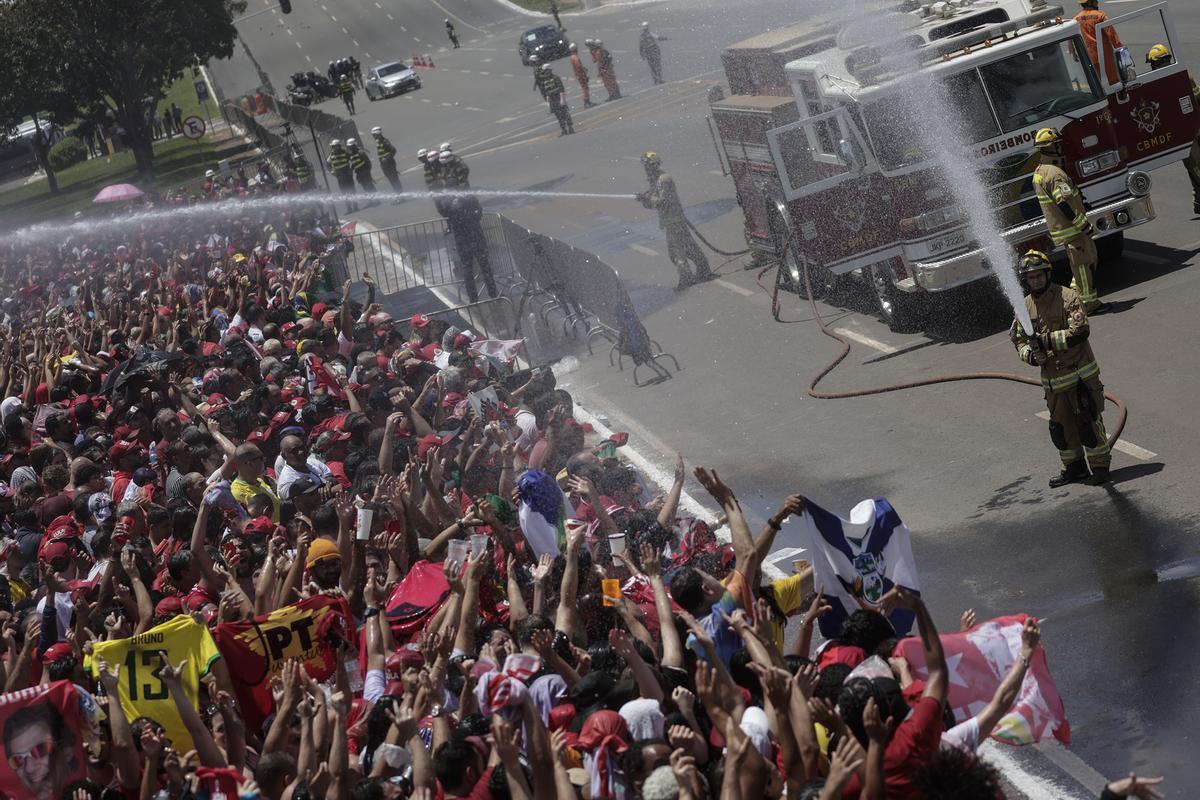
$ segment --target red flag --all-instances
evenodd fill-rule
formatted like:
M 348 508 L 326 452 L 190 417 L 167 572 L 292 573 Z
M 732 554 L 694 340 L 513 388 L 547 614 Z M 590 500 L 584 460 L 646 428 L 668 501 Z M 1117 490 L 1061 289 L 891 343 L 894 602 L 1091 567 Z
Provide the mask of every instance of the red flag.
M 342 400 L 346 399 L 346 393 L 339 385 L 322 362 L 314 356 L 310 356 L 305 361 L 308 372 L 310 392 L 320 386 L 325 387 L 328 394 Z
M 0 767 L 0 796 L 7 798 L 59 798 L 70 783 L 86 778 L 79 691 L 70 680 L 62 680 L 0 695 L 0 725 L 4 732 L 5 759 Z
M 353 642 L 354 631 L 346 598 L 316 595 L 250 620 L 218 625 L 213 634 L 218 648 L 226 659 L 245 719 L 252 730 L 259 728 L 273 710 L 271 679 L 280 672 L 285 661 L 292 658 L 299 659 L 308 675 L 319 681 L 327 680 L 336 670 L 338 641 Z
M 948 701 L 958 722 L 963 721 L 978 713 L 990 702 L 996 690 L 1018 656 L 1021 648 L 1021 632 L 1028 615 L 1019 614 L 998 618 L 978 624 L 965 632 L 942 635 L 941 640 L 949 671 Z M 1050 674 L 1044 648 L 1038 648 L 1034 653 L 1028 670 L 1013 707 L 1001 720 L 992 734 L 997 741 L 1013 745 L 1030 744 L 1039 741 L 1048 733 L 1066 744 L 1070 743 L 1070 727 L 1060 695 Z M 914 673 L 923 678 L 928 675 L 919 638 L 909 637 L 899 641 L 895 653 L 905 657 L 914 668 Z
M 409 572 L 393 591 L 386 604 L 386 616 L 397 642 L 407 642 L 415 637 L 425 623 L 439 609 L 449 596 L 449 585 L 444 574 L 444 564 L 421 560 L 415 563 Z

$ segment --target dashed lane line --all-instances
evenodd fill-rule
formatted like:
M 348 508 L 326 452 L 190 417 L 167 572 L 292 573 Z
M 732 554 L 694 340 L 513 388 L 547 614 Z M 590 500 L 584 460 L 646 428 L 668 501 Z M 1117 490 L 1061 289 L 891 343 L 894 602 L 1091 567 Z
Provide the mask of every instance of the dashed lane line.
M 1119 439 L 1113 448 L 1139 460 L 1145 461 L 1149 461 L 1157 457 L 1156 453 L 1148 450 L 1123 439 Z M 1050 415 L 1048 411 L 1041 411 L 1036 414 L 1037 417 L 1046 421 L 1050 421 Z
M 751 297 L 755 295 L 755 292 L 744 287 L 739 286 L 723 279 L 717 279 L 712 282 L 740 295 L 747 297 Z
M 648 256 L 657 256 L 659 255 L 657 251 L 649 247 L 637 243 L 633 243 L 629 245 L 629 248 Z
M 834 332 L 858 343 L 866 346 L 888 355 L 894 354 L 898 352 L 897 348 L 866 335 L 844 327 L 834 329 Z

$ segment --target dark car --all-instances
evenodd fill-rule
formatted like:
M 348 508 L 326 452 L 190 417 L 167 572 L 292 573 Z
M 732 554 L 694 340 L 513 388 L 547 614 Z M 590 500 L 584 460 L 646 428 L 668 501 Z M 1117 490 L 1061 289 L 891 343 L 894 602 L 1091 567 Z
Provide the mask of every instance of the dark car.
M 569 42 L 560 30 L 550 24 L 527 30 L 520 38 L 518 46 L 518 52 L 524 65 L 530 66 L 530 55 L 537 55 L 540 63 L 544 63 L 569 56 Z

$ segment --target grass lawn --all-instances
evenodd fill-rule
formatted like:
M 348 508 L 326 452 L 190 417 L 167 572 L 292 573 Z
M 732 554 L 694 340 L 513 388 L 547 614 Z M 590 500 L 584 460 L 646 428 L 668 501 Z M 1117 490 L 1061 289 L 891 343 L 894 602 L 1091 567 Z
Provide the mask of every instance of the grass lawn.
M 207 123 L 208 119 L 205 112 L 204 105 L 213 118 L 220 118 L 218 106 L 210 94 L 206 103 L 202 104 L 197 98 L 194 86 L 195 82 L 204 80 L 199 76 L 193 77 L 191 69 L 186 69 L 183 77 L 174 83 L 168 90 L 164 99 L 159 102 L 157 109 L 160 116 L 165 109 L 169 109 L 173 101 L 182 109 L 184 119 L 192 114 L 198 116 Z
M 214 142 L 208 135 L 198 142 L 178 137 L 168 140 L 160 140 L 154 144 L 155 160 L 155 180 L 148 187 L 137 174 L 132 153 L 127 151 L 112 156 L 91 159 L 58 173 L 59 193 L 51 196 L 43 179 L 0 195 L 0 227 L 16 226 L 54 219 L 68 218 L 76 211 L 98 210 L 103 207 L 93 206 L 92 199 L 104 186 L 116 183 L 131 183 L 146 191 L 172 189 L 181 185 L 194 189 L 198 186 L 206 169 L 215 167 L 217 161 L 245 151 L 247 147 L 242 140 L 223 138 Z

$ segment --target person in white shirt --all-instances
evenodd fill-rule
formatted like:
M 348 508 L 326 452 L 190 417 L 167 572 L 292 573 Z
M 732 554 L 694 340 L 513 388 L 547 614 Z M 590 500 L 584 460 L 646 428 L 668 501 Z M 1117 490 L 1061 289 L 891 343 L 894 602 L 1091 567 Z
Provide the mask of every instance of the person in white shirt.
M 309 451 L 305 440 L 299 436 L 289 435 L 282 440 L 280 450 L 280 458 L 284 464 L 277 470 L 277 485 L 280 496 L 287 497 L 289 485 L 301 477 L 308 477 L 321 484 L 329 484 L 336 480 L 331 471 L 326 465 L 314 457 L 309 455 Z

